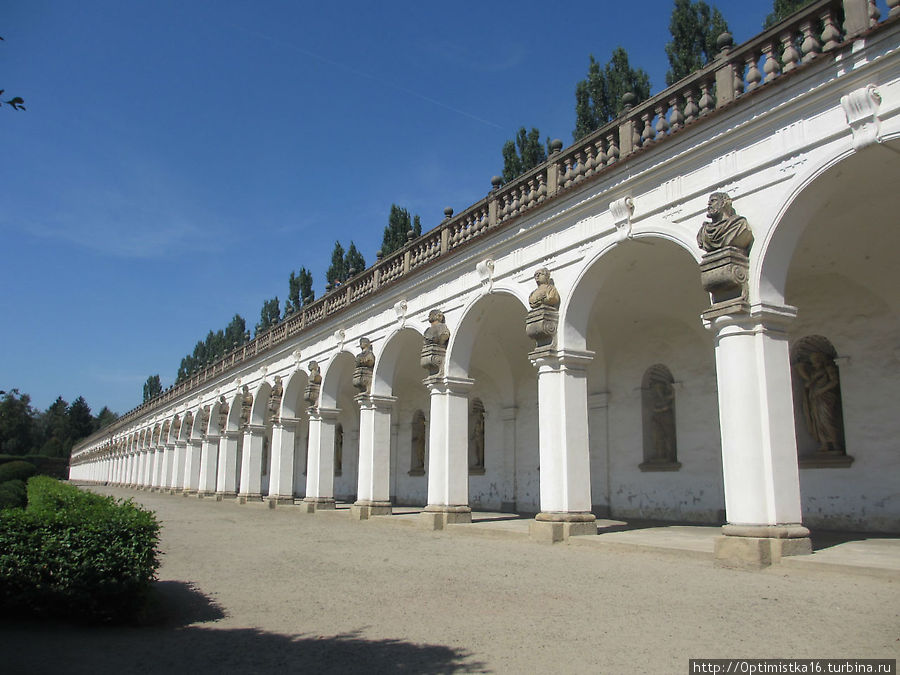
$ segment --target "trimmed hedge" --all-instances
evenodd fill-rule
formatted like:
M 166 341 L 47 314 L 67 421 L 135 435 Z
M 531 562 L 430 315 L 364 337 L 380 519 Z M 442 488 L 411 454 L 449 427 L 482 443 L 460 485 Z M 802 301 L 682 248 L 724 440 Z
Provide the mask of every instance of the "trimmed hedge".
M 27 483 L 28 504 L 26 510 L 10 509 L 0 512 L 0 606 L 6 615 L 24 615 L 94 621 L 125 620 L 136 617 L 142 609 L 159 564 L 157 550 L 159 526 L 153 513 L 134 505 L 130 500 L 123 502 L 83 491 L 45 476 L 36 476 Z
M 12 508 L 24 508 L 26 504 L 26 489 L 24 480 L 10 480 L 0 483 L 0 510 Z
M 24 481 L 37 473 L 37 469 L 33 463 L 26 461 L 18 460 L 0 464 L 0 484 L 6 481 L 15 480 Z

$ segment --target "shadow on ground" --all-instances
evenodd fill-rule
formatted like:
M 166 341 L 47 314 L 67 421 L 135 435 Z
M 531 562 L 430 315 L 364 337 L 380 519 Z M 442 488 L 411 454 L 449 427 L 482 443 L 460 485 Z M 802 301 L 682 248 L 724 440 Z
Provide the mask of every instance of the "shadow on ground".
M 148 612 L 137 626 L 84 626 L 36 621 L 0 623 L 0 644 L 5 643 L 2 671 L 7 673 L 66 674 L 192 672 L 249 673 L 294 672 L 348 673 L 433 673 L 486 672 L 485 664 L 473 660 L 467 651 L 440 645 L 421 645 L 393 639 L 366 639 L 360 630 L 331 636 L 278 634 L 251 628 L 217 629 L 212 623 L 227 616 L 222 608 L 186 582 L 157 582 Z

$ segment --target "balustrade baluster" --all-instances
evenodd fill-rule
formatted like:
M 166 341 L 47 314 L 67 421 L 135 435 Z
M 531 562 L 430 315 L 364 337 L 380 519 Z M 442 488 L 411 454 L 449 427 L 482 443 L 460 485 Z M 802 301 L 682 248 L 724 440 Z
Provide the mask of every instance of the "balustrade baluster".
M 832 9 L 828 9 L 819 16 L 823 23 L 823 31 L 821 35 L 821 39 L 823 44 L 823 52 L 827 52 L 836 48 L 841 43 L 841 32 L 838 27 L 836 17 Z
M 800 61 L 800 54 L 794 45 L 794 36 L 792 32 L 788 32 L 781 35 L 783 72 L 787 73 L 795 69 Z
M 666 136 L 669 126 L 667 119 L 666 120 L 667 107 L 665 103 L 660 103 L 655 108 L 655 112 L 657 117 L 656 130 L 656 136 L 660 138 Z
M 803 36 L 803 40 L 801 45 L 802 59 L 802 63 L 808 63 L 819 55 L 822 49 L 821 45 L 814 35 L 813 28 L 813 24 L 811 20 L 806 20 L 801 25 L 801 31 Z
M 700 86 L 701 95 L 699 100 L 700 116 L 704 116 L 713 110 L 714 106 L 714 103 L 712 95 L 710 91 L 710 83 L 707 81 L 701 81 L 699 86 Z
M 762 75 L 758 67 L 758 62 L 761 55 L 757 52 L 752 52 L 747 58 L 746 64 L 747 72 L 746 77 L 747 85 L 745 91 L 750 92 L 757 88 L 760 84 L 762 80 Z
M 582 152 L 578 151 L 575 155 L 575 162 L 576 160 L 573 182 L 578 183 L 584 179 L 584 175 L 586 171 L 586 166 L 584 161 Z
M 607 135 L 607 156 L 608 154 L 607 166 L 617 162 L 620 156 L 615 131 Z
M 531 178 L 528 182 L 527 204 L 527 208 L 531 208 L 535 206 L 536 202 L 537 195 L 537 191 L 535 182 L 535 178 Z
M 562 181 L 563 187 L 568 187 L 572 184 L 573 176 L 572 161 L 570 157 L 566 157 L 564 160 L 565 170 L 563 174 L 563 179 Z
M 605 150 L 603 139 L 599 138 L 595 143 L 596 150 L 595 165 L 595 171 L 600 171 L 608 162 L 608 157 Z
M 584 177 L 591 177 L 595 172 L 596 162 L 595 149 L 594 144 L 588 144 L 585 149 L 587 157 L 585 164 L 585 170 Z
M 640 136 L 640 145 L 641 147 L 653 141 L 655 137 L 655 133 L 651 121 L 651 111 L 646 111 L 641 115 L 642 129 Z
M 765 61 L 763 69 L 766 75 L 763 81 L 765 83 L 769 83 L 776 79 L 780 73 L 780 68 L 777 60 L 775 57 L 775 44 L 771 42 L 765 44 L 762 49 L 764 55 L 766 60 Z
M 688 88 L 685 92 L 684 124 L 688 124 L 697 118 L 699 112 L 699 108 L 694 100 L 694 92 L 693 88 Z
M 670 114 L 669 123 L 669 127 L 673 132 L 681 128 L 684 124 L 684 115 L 681 111 L 679 105 L 679 97 L 676 95 L 670 99 L 669 104 Z
M 546 199 L 547 193 L 546 177 L 544 173 L 538 174 L 538 191 L 537 202 L 540 203 Z
M 880 11 L 877 6 L 875 0 L 869 0 L 868 4 L 869 24 L 870 27 L 876 26 L 880 18 Z

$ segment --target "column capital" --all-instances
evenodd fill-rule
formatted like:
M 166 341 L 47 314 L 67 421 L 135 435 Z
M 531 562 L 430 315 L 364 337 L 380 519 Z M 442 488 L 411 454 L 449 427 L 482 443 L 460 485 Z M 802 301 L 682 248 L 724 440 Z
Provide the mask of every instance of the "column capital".
M 296 429 L 299 424 L 301 420 L 297 418 L 285 417 L 280 417 L 278 421 L 273 422 L 273 428 L 277 428 L 279 427 L 290 430 Z
M 327 421 L 335 421 L 341 411 L 339 408 L 327 408 L 319 406 L 314 410 L 309 411 L 310 419 L 315 419 Z
M 236 429 L 231 429 L 223 431 L 223 437 L 227 439 L 231 439 L 233 440 L 239 438 L 241 434 L 241 431 Z
M 244 431 L 250 433 L 251 435 L 260 433 L 265 432 L 266 427 L 263 425 L 252 424 L 248 424 L 244 426 Z
M 432 377 L 426 378 L 422 381 L 431 393 L 447 394 L 448 393 L 461 395 L 466 394 L 470 391 L 474 384 L 474 380 L 469 378 L 446 376 L 441 377 Z
M 722 315 L 709 320 L 703 319 L 704 326 L 718 335 L 727 335 L 765 333 L 785 333 L 797 315 L 797 308 L 790 305 L 761 302 L 752 305 L 748 313 Z
M 397 401 L 397 397 L 371 394 L 359 394 L 354 397 L 361 409 L 372 409 L 384 411 L 392 409 L 393 405 Z
M 568 370 L 583 370 L 593 360 L 595 352 L 586 350 L 556 349 L 541 348 L 531 352 L 527 355 L 533 365 L 539 369 Z

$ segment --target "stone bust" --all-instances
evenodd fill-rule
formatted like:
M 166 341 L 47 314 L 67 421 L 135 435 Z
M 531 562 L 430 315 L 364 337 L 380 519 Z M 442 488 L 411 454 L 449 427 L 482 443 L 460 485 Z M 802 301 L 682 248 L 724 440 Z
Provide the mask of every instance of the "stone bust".
M 359 342 L 360 352 L 356 358 L 356 367 L 369 369 L 374 368 L 375 362 L 375 357 L 371 346 L 371 342 L 368 338 L 362 337 Z
M 242 388 L 241 409 L 241 424 L 245 426 L 249 424 L 253 399 L 253 397 L 249 390 L 249 386 L 244 384 Z
M 428 317 L 428 321 L 430 325 L 424 332 L 424 337 L 425 345 L 432 345 L 440 347 L 446 347 L 450 338 L 450 332 L 445 323 L 445 318 L 443 314 L 440 310 L 431 310 Z
M 748 255 L 754 239 L 751 229 L 745 218 L 736 214 L 730 197 L 725 192 L 715 192 L 710 195 L 707 210 L 708 221 L 704 222 L 697 236 L 697 241 L 700 248 L 707 252 L 714 252 L 726 247 L 733 247 L 739 249 L 744 255 Z
M 546 268 L 540 268 L 534 272 L 534 277 L 537 287 L 529 296 L 529 304 L 532 309 L 547 309 L 558 310 L 560 303 L 560 296 L 550 276 L 550 271 Z

